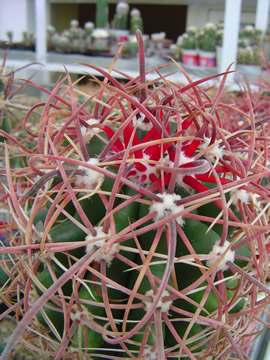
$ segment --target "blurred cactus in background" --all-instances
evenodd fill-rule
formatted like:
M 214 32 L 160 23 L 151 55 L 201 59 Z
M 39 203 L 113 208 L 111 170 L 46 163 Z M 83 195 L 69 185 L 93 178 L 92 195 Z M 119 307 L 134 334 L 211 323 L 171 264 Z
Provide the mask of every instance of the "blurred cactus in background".
M 128 24 L 129 4 L 124 0 L 119 0 L 116 6 L 116 11 L 113 18 L 113 29 L 120 30 L 126 30 L 128 25 Z
M 85 32 L 87 36 L 92 34 L 93 30 L 95 26 L 93 22 L 89 21 L 85 23 L 84 26 Z
M 177 44 L 181 46 L 184 49 L 190 50 L 194 50 L 197 49 L 197 43 L 198 29 L 194 26 L 190 26 L 185 33 L 178 37 L 177 42 Z
M 95 22 L 96 28 L 106 28 L 108 23 L 108 1 L 106 0 L 97 0 L 96 3 L 96 20 Z
M 239 35 L 238 44 L 237 63 L 241 65 L 243 64 L 250 65 L 257 65 L 261 66 L 263 64 L 262 41 L 262 31 L 256 28 L 252 25 L 246 25 L 240 30 Z
M 253 25 L 247 25 L 240 29 L 239 36 L 238 45 L 240 48 L 244 48 L 257 46 L 261 45 L 262 37 L 262 32 L 260 29 L 256 29 Z
M 216 31 L 217 33 L 216 26 L 216 25 L 212 23 L 208 23 L 204 25 L 203 29 L 199 32 L 198 37 L 198 43 L 199 49 L 204 51 L 208 51 L 213 52 L 211 51 L 216 51 L 216 46 L 217 38 Z
M 130 13 L 130 33 L 132 34 L 136 34 L 136 30 L 140 30 L 143 34 L 143 21 L 140 10 L 136 8 L 133 8 Z
M 237 54 L 237 64 L 255 65 L 262 66 L 263 64 L 263 57 L 260 48 L 254 47 L 251 47 L 247 48 L 239 48 Z
M 62 32 L 60 34 L 56 32 L 54 27 L 50 25 L 47 29 L 47 33 L 48 49 L 53 50 L 57 52 L 74 53 L 87 53 L 92 45 L 92 36 L 94 28 L 94 23 L 89 21 L 84 24 L 84 28 L 79 27 L 79 23 L 77 19 L 72 19 L 70 22 L 70 27 Z
M 13 39 L 13 31 L 10 30 L 6 32 L 7 37 L 10 45 L 11 43 L 12 45 Z
M 25 32 L 25 30 L 22 34 L 22 40 L 25 47 L 33 47 L 35 44 L 35 38 L 34 33 L 30 32 Z

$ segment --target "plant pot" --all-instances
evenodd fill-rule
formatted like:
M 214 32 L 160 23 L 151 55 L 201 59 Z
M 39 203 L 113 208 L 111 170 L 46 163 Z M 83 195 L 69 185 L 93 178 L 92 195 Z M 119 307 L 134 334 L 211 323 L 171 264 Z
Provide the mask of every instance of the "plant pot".
M 198 64 L 198 55 L 197 50 L 193 49 L 183 49 L 182 52 L 182 61 L 184 65 L 193 66 L 197 66 Z
M 211 52 L 205 51 L 200 50 L 199 55 L 199 64 L 201 67 L 210 68 L 216 67 L 216 54 L 215 52 Z
M 108 38 L 95 38 L 94 41 L 93 45 L 94 45 L 95 50 L 100 51 L 106 51 L 108 48 Z
M 105 29 L 100 28 L 96 28 L 93 32 L 92 34 L 93 42 L 93 46 L 95 50 L 100 51 L 107 51 L 108 49 L 109 44 L 110 36 L 109 32 Z

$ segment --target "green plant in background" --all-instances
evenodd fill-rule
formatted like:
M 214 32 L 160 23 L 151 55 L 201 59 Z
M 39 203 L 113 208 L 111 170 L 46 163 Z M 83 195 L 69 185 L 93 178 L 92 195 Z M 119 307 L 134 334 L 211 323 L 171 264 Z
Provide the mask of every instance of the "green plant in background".
M 96 3 L 96 19 L 95 24 L 96 28 L 105 28 L 107 27 L 108 19 L 108 1 L 106 0 L 97 0 Z
M 52 37 L 52 41 L 53 49 L 57 52 L 63 52 L 67 53 L 70 52 L 70 42 L 69 37 L 65 34 L 60 35 L 56 34 L 56 35 Z
M 123 47 L 122 54 L 123 57 L 136 57 L 136 56 L 138 52 L 138 47 L 137 43 L 136 43 L 132 41 L 129 41 L 125 43 Z
M 86 45 L 84 39 L 84 31 L 83 29 L 79 27 L 79 22 L 77 19 L 73 19 L 71 20 L 70 21 L 70 26 L 68 30 L 66 32 L 66 36 L 68 37 L 69 41 L 69 51 L 72 52 L 85 52 L 86 48 Z
M 27 47 L 33 47 L 35 44 L 35 38 L 34 33 L 30 32 L 25 32 L 25 30 L 22 34 L 22 41 L 24 46 Z
M 79 23 L 77 19 L 72 19 L 70 22 L 70 27 L 59 34 L 55 30 L 54 26 L 49 26 L 47 29 L 48 49 L 60 52 L 75 52 L 86 53 L 89 49 L 92 43 L 92 36 L 94 28 L 93 22 L 87 22 L 84 24 L 84 28 L 79 27 Z
M 216 46 L 222 46 L 223 44 L 224 28 L 224 24 L 222 23 L 218 23 L 216 26 Z
M 5 169 L 1 170 L 9 186 L 0 185 L 2 199 L 12 215 L 4 228 L 8 245 L 0 247 L 0 253 L 10 255 L 0 260 L 5 277 L 1 284 L 1 298 L 7 307 L 2 318 L 14 312 L 18 325 L 2 352 L 2 360 L 20 353 L 22 346 L 54 359 L 168 359 L 248 359 L 248 346 L 258 335 L 258 325 L 267 325 L 260 320 L 262 312 L 268 312 L 270 292 L 267 286 L 269 255 L 269 210 L 270 198 L 268 162 L 269 110 L 256 112 L 249 91 L 244 92 L 246 103 L 241 107 L 222 98 L 227 72 L 192 82 L 187 74 L 188 85 L 178 85 L 159 75 L 162 67 L 149 71 L 156 75 L 156 80 L 148 82 L 146 78 L 143 40 L 141 32 L 137 31 L 140 70 L 138 76 L 130 78 L 124 86 L 107 71 L 90 64 L 84 64 L 104 77 L 103 81 L 91 76 L 101 88 L 81 104 L 77 102 L 69 73 L 48 93 L 48 102 L 37 104 L 32 111 L 42 109 L 39 126 L 35 129 L 30 128 L 26 117 L 24 124 L 34 145 L 26 152 L 23 141 L 15 148 L 15 135 L 11 136 L 5 150 Z M 28 163 L 22 168 L 10 169 L 9 157 L 19 152 L 27 156 Z M 208 80 L 223 77 L 218 89 L 209 91 Z M 87 105 L 94 104 L 90 113 Z
M 262 58 L 261 54 L 262 42 L 262 31 L 258 29 L 251 25 L 247 25 L 241 29 L 239 33 L 237 61 L 238 64 L 257 65 L 262 65 Z
M 214 51 L 216 50 L 217 34 L 216 25 L 212 23 L 206 23 L 202 30 L 199 32 L 198 37 L 198 45 L 200 50 L 213 52 Z
M 263 63 L 261 53 L 259 48 L 255 48 L 249 47 L 251 48 L 242 48 L 238 49 L 237 58 L 237 63 L 240 64 L 253 65 L 257 65 L 261 66 Z
M 140 10 L 136 8 L 132 8 L 130 12 L 130 34 L 136 34 L 136 31 L 139 30 L 143 33 L 143 21 Z
M 240 29 L 239 36 L 238 46 L 241 48 L 253 47 L 255 46 L 257 47 L 261 45 L 262 35 L 262 31 L 258 29 L 254 29 L 256 28 L 252 25 L 247 25 Z
M 13 42 L 13 31 L 10 30 L 6 32 L 6 33 L 10 46 Z
M 82 30 L 79 26 L 79 21 L 76 19 L 72 19 L 71 21 L 70 19 L 69 36 L 71 40 L 75 40 L 80 39 L 82 34 Z
M 47 30 L 47 44 L 48 50 L 52 50 L 54 47 L 56 40 L 56 39 L 58 35 L 57 35 L 55 27 L 52 25 L 48 25 Z
M 120 30 L 126 30 L 128 25 L 128 24 L 129 4 L 124 0 L 120 0 L 119 2 L 118 0 L 116 7 L 116 11 L 114 15 L 113 22 L 113 29 Z
M 84 38 L 85 48 L 88 49 L 91 47 L 93 38 L 92 37 L 92 36 L 94 29 L 95 26 L 93 22 L 89 21 L 84 24 Z
M 93 31 L 95 26 L 93 22 L 89 21 L 84 24 L 84 28 L 86 36 L 91 36 L 91 35 Z
M 176 60 L 181 60 L 182 58 L 182 51 L 181 47 L 176 44 L 171 44 L 170 47 L 170 51 L 172 55 L 172 57 Z
M 178 44 L 180 41 L 182 49 L 192 50 L 197 48 L 197 33 L 198 31 L 196 27 L 192 26 L 187 29 L 186 33 L 183 34 L 178 41 Z
M 136 35 L 131 35 L 128 37 L 128 41 L 123 44 L 123 48 L 121 54 L 124 57 L 136 57 L 138 53 L 138 44 Z M 146 48 L 148 43 L 148 37 L 146 40 L 146 37 L 143 41 L 144 45 L 144 48 Z

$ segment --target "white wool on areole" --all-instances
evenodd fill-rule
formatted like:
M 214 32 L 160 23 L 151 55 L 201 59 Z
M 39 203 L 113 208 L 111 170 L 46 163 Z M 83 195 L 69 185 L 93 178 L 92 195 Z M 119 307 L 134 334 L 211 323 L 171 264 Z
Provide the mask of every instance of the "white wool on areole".
M 157 196 L 163 201 L 153 201 L 152 206 L 151 204 L 149 213 L 154 212 L 156 213 L 155 220 L 161 220 L 169 216 L 170 215 L 175 214 L 185 209 L 183 205 L 176 205 L 175 201 L 181 200 L 181 196 L 173 193 L 173 194 L 164 193 L 162 194 L 157 194 Z M 176 220 L 180 226 L 184 226 L 184 220 L 181 216 L 177 216 Z

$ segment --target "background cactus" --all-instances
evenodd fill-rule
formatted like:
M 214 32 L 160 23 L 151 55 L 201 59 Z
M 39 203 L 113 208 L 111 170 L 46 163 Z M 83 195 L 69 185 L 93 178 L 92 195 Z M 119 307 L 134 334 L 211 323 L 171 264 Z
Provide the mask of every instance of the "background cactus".
M 198 36 L 198 43 L 199 49 L 206 51 L 214 51 L 216 50 L 217 38 L 217 34 L 216 25 L 212 23 L 207 23 L 199 33 Z
M 266 285 L 269 269 L 269 155 L 267 150 L 269 134 L 269 116 L 256 119 L 247 91 L 245 95 L 247 110 L 233 105 L 222 95 L 227 73 L 194 82 L 186 75 L 189 84 L 183 86 L 159 77 L 157 68 L 157 81 L 146 82 L 142 33 L 137 31 L 140 61 L 140 74 L 123 85 L 108 72 L 88 64 L 84 65 L 99 72 L 105 79 L 91 78 L 101 86 L 97 92 L 78 105 L 69 74 L 57 83 L 49 95 L 46 104 L 38 104 L 27 114 L 24 123 L 33 147 L 27 149 L 19 141 L 19 147 L 14 147 L 15 137 L 10 137 L 5 149 L 5 171 L 7 186 L 1 185 L 1 200 L 9 208 L 9 220 L 4 228 L 10 245 L 0 248 L 1 253 L 10 255 L 0 260 L 5 277 L 2 283 L 1 296 L 7 308 L 2 317 L 15 312 L 19 322 L 1 356 L 6 360 L 11 352 L 14 356 L 25 346 L 55 359 L 77 359 L 81 358 L 102 359 L 134 358 L 139 359 L 247 359 L 247 346 L 257 335 L 257 324 L 262 324 L 261 313 L 267 310 L 270 292 Z M 27 165 L 22 168 L 11 168 L 9 158 L 14 155 L 27 157 Z M 204 82 L 222 75 L 223 79 L 217 91 L 211 91 Z M 39 109 L 39 124 L 35 128 L 27 119 Z
M 47 30 L 48 45 L 49 49 L 54 50 L 58 52 L 76 52 L 87 53 L 92 44 L 92 35 L 94 27 L 93 22 L 87 22 L 84 24 L 84 28 L 79 27 L 79 23 L 77 19 L 70 20 L 70 28 L 65 30 L 61 33 L 56 33 L 54 27 L 50 26 Z
M 192 26 L 187 29 L 187 32 L 182 35 L 178 37 L 178 41 L 181 46 L 183 49 L 194 50 L 197 48 L 197 42 L 198 32 L 197 28 Z
M 96 19 L 95 24 L 97 28 L 105 28 L 107 27 L 108 19 L 108 1 L 106 0 L 97 0 L 96 5 Z
M 22 39 L 23 45 L 27 47 L 31 47 L 35 45 L 35 40 L 34 33 L 28 32 L 24 32 L 26 31 L 22 32 Z
M 237 62 L 238 64 L 255 65 L 263 65 L 262 54 L 260 48 L 239 48 L 237 54 Z
M 13 41 L 13 35 L 14 35 L 12 30 L 10 30 L 6 32 L 7 37 L 9 42 L 9 45 L 11 45 Z
M 140 10 L 136 8 L 132 8 L 131 12 L 130 13 L 130 33 L 132 34 L 136 34 L 136 31 L 139 30 L 143 33 L 143 21 Z
M 91 35 L 94 28 L 94 23 L 90 21 L 86 22 L 84 25 L 84 29 L 86 33 L 86 36 L 90 36 Z
M 128 22 L 129 4 L 125 1 L 122 0 L 118 2 L 116 6 L 116 11 L 114 15 L 113 22 L 113 28 L 119 30 L 126 30 L 127 28 Z

